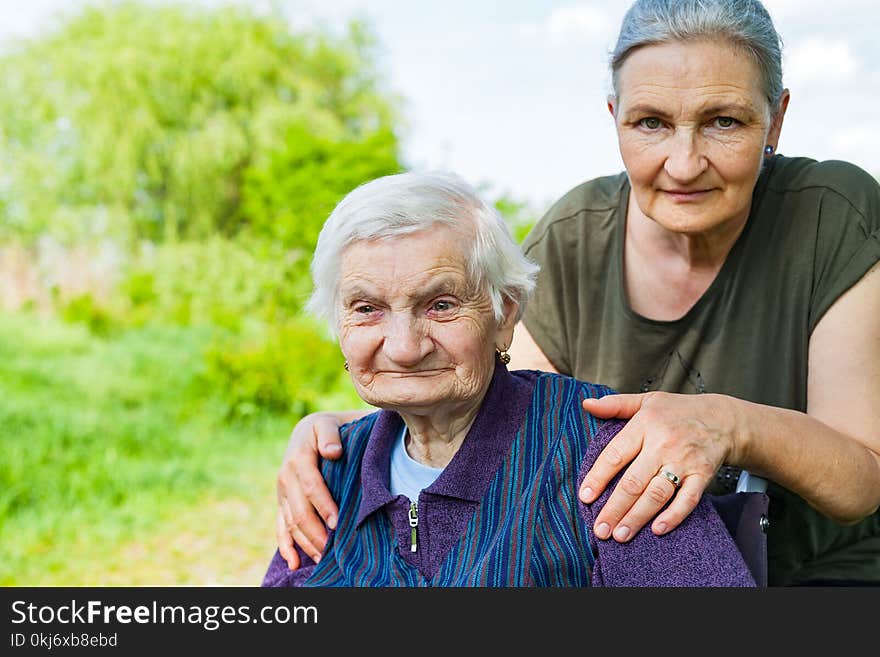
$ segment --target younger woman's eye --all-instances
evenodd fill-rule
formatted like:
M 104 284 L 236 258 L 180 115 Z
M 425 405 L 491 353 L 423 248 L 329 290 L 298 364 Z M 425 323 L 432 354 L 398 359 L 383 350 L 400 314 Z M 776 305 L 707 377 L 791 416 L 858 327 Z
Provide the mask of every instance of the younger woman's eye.
M 639 120 L 639 125 L 650 130 L 657 130 L 662 126 L 662 122 L 658 118 L 654 117 L 647 117 Z
M 724 117 L 718 117 L 715 119 L 715 123 L 718 127 L 723 128 L 728 128 L 732 127 L 738 123 L 738 121 L 732 117 L 722 116 Z

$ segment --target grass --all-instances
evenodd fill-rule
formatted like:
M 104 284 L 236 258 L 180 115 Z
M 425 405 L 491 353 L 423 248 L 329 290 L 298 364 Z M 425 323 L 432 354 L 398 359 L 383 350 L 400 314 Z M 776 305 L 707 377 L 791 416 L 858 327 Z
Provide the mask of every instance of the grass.
M 99 338 L 82 325 L 24 314 L 0 315 L 0 586 L 257 585 L 274 549 L 274 479 L 295 416 L 259 414 L 247 421 L 231 422 L 205 379 L 203 354 L 212 337 L 210 330 L 185 327 L 142 327 Z

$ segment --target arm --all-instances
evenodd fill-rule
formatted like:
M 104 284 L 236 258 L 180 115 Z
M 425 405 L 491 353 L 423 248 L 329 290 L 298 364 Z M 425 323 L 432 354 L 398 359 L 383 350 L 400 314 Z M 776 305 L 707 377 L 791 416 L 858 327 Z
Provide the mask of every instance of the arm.
M 880 503 L 880 359 L 880 264 L 876 264 L 862 279 L 835 302 L 818 323 L 810 339 L 807 413 L 803 413 L 744 401 L 723 395 L 679 395 L 664 393 L 613 396 L 584 402 L 584 409 L 600 417 L 632 418 L 599 458 L 585 479 L 579 495 L 585 503 L 595 500 L 616 473 L 627 467 L 619 484 L 594 522 L 597 537 L 607 538 L 613 529 L 615 539 L 625 541 L 652 519 L 674 494 L 674 500 L 651 524 L 655 535 L 671 531 L 696 507 L 709 480 L 720 465 L 726 462 L 767 478 L 800 495 L 819 512 L 840 523 L 854 523 L 875 511 Z M 682 486 L 677 492 L 669 486 L 667 495 L 650 495 L 660 469 L 666 467 L 682 477 Z
M 532 337 L 523 323 L 519 322 L 515 328 L 512 343 L 509 350 L 511 358 L 509 369 L 525 369 L 540 370 L 553 373 L 560 372 L 550 361 Z
M 336 461 L 341 456 L 342 450 L 339 434 L 339 426 L 367 415 L 371 410 L 313 413 L 302 418 L 293 429 L 278 477 L 276 486 L 279 509 L 276 518 L 276 537 L 281 555 L 292 571 L 301 565 L 300 557 L 293 542 L 317 563 L 327 539 L 326 525 L 335 529 L 337 508 L 323 480 L 318 465 L 318 456 Z

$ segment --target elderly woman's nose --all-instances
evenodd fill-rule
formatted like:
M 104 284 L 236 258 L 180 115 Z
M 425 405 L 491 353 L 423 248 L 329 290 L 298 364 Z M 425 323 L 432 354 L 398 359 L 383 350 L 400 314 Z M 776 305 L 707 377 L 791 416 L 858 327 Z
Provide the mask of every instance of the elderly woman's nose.
M 706 170 L 708 163 L 701 151 L 696 137 L 691 131 L 678 131 L 674 137 L 668 141 L 668 149 L 664 165 L 666 172 L 675 180 L 686 182 L 694 180 Z
M 402 366 L 411 366 L 420 362 L 430 351 L 432 347 L 432 342 L 419 322 L 410 316 L 394 313 L 387 323 L 384 337 L 383 348 L 386 355 L 394 362 Z

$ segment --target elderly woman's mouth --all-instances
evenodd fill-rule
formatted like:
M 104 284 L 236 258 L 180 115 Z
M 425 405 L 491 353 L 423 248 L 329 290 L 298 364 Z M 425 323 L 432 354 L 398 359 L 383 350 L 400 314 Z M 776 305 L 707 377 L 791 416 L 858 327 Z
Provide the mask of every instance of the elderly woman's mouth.
M 435 375 L 450 371 L 454 369 L 453 367 L 445 367 L 439 368 L 424 369 L 409 371 L 385 370 L 377 372 L 377 374 L 403 378 L 404 377 L 423 377 Z

